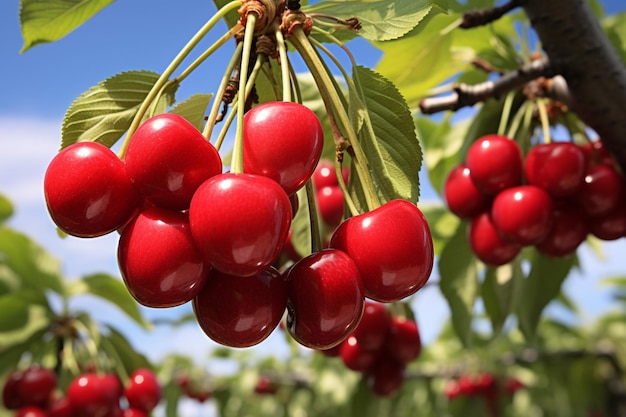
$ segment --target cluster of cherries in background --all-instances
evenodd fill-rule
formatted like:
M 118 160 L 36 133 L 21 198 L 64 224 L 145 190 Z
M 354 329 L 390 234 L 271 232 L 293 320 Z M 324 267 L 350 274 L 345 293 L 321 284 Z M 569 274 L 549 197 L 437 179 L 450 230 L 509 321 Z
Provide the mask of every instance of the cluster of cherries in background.
M 328 349 L 342 342 L 359 325 L 366 297 L 383 302 L 396 302 L 416 292 L 427 282 L 433 265 L 433 241 L 425 218 L 414 202 L 396 199 L 342 221 L 343 207 L 339 216 L 338 178 L 317 185 L 317 198 L 330 194 L 333 204 L 320 204 L 321 215 L 337 227 L 330 236 L 328 247 L 314 252 L 281 271 L 274 265 L 287 240 L 293 217 L 298 208 L 296 192 L 312 178 L 320 160 L 324 141 L 322 126 L 314 113 L 305 106 L 290 102 L 273 102 L 256 105 L 244 115 L 240 159 L 233 159 L 232 172 L 225 172 L 218 150 L 191 124 L 179 115 L 165 113 L 145 120 L 131 136 L 122 159 L 101 143 L 79 142 L 62 149 L 49 164 L 44 179 L 44 192 L 50 216 L 61 230 L 76 237 L 97 237 L 116 231 L 120 234 L 117 253 L 120 272 L 129 292 L 140 304 L 155 308 L 168 308 L 191 302 L 200 328 L 213 340 L 229 347 L 249 347 L 267 338 L 286 312 L 289 333 L 302 345 L 316 349 Z
M 419 357 L 422 348 L 421 339 L 417 323 L 413 320 L 402 315 L 393 314 L 384 304 L 367 300 L 365 306 L 363 316 L 359 324 L 346 340 L 334 348 L 322 352 L 329 357 L 338 356 L 347 368 L 361 373 L 367 377 L 369 387 L 374 394 L 381 397 L 387 397 L 394 394 L 402 385 L 405 379 L 405 372 L 407 365 Z
M 90 372 L 79 375 L 70 382 L 64 395 L 60 394 L 56 374 L 51 370 L 35 364 L 24 370 L 15 370 L 10 373 L 3 387 L 2 394 L 3 405 L 6 409 L 15 410 L 15 417 L 147 417 L 161 400 L 162 389 L 155 375 L 149 368 L 139 368 L 132 373 L 126 386 L 123 386 L 117 374 Z
M 599 141 L 588 142 L 583 145 L 567 142 L 552 142 L 534 145 L 524 156 L 517 142 L 506 137 L 495 135 L 488 135 L 478 139 L 469 148 L 465 162 L 454 167 L 447 178 L 444 187 L 444 197 L 450 211 L 460 218 L 470 221 L 468 233 L 469 244 L 476 256 L 486 264 L 496 266 L 511 262 L 524 246 L 533 246 L 544 255 L 557 258 L 572 254 L 590 234 L 602 240 L 614 240 L 626 236 L 626 183 L 616 166 Z
M 449 381 L 445 389 L 445 394 L 449 401 L 459 398 L 471 398 L 484 400 L 486 408 L 490 415 L 497 416 L 498 403 L 501 395 L 512 396 L 519 390 L 524 388 L 524 384 L 515 377 L 507 377 L 501 380 L 496 378 L 491 372 L 482 372 L 476 375 L 463 375 Z

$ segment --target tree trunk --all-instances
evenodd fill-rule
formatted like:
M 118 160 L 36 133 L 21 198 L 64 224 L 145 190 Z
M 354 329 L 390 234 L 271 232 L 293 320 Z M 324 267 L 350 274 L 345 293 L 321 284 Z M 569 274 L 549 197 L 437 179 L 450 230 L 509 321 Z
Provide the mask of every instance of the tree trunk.
M 539 37 L 555 73 L 561 74 L 566 80 L 573 100 L 571 107 L 586 124 L 596 131 L 608 151 L 613 155 L 624 172 L 626 172 L 626 67 L 604 33 L 586 0 L 521 0 L 520 3 Z

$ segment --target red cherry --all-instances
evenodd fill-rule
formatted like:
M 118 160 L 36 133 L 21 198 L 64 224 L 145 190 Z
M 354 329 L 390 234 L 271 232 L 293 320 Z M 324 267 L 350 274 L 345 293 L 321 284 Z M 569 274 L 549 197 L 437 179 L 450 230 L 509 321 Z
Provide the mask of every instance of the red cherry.
M 287 289 L 283 277 L 275 268 L 271 267 L 255 275 L 243 277 L 230 275 L 213 269 L 199 295 L 193 300 L 193 307 L 198 323 L 208 337 L 220 344 L 232 347 L 247 347 L 255 345 L 266 339 L 278 325 L 284 313 L 287 303 Z
M 278 386 L 271 380 L 266 376 L 260 375 L 258 379 L 254 389 L 255 393 L 263 395 L 268 394 L 274 394 L 278 391 Z
M 48 410 L 48 417 L 72 417 L 72 410 L 71 405 L 69 401 L 66 397 L 62 397 L 52 402 L 52 403 Z
M 587 167 L 600 164 L 610 165 L 614 165 L 614 160 L 608 152 L 600 140 L 593 141 L 588 141 L 579 146 L 585 155 Z
M 138 127 L 131 139 L 125 156 L 126 170 L 129 177 L 140 193 L 157 206 L 174 210 L 188 209 L 193 194 L 200 184 L 209 178 L 222 172 L 222 163 L 218 152 L 191 123 L 181 116 L 170 113 L 153 116 Z
M 130 408 L 123 410 L 122 416 L 125 417 L 149 417 L 148 413 L 138 409 L 134 408 Z
M 391 316 L 384 304 L 367 300 L 366 299 L 363 315 L 359 324 L 352 335 L 357 339 L 359 344 L 363 350 L 372 351 L 377 351 L 383 344 L 386 340 L 391 322 Z
M 494 135 L 487 135 L 474 142 L 469 148 L 466 160 L 467 167 L 469 168 L 472 180 L 478 189 L 482 192 L 489 195 L 495 194 L 505 189 L 519 184 L 521 180 L 522 170 L 522 153 L 517 143 L 510 139 L 502 136 Z
M 323 129 L 316 115 L 308 108 L 300 104 L 292 102 L 268 102 L 257 106 L 247 112 L 244 118 L 243 137 L 243 156 L 244 172 L 268 177 L 279 183 L 288 195 L 300 189 L 312 175 L 321 155 L 324 139 Z
M 3 404 L 6 409 L 12 410 L 16 410 L 25 405 L 25 404 L 20 394 L 19 389 L 20 383 L 23 377 L 23 372 L 18 370 L 12 370 L 8 375 L 5 381 L 2 392 L 2 396 Z
M 156 308 L 171 307 L 186 303 L 198 294 L 205 280 L 209 269 L 195 245 L 191 233 L 187 214 L 153 207 L 142 211 L 123 231 L 118 246 L 118 262 L 122 277 L 129 291 L 136 300 L 143 305 Z
M 344 251 L 353 259 L 359 270 L 363 281 L 366 296 L 371 299 L 383 302 L 395 302 L 413 294 L 424 286 L 430 275 L 433 265 L 434 256 L 432 236 L 425 218 L 416 205 L 405 200 L 393 200 L 376 209 L 366 213 L 351 217 L 340 224 L 331 237 L 330 247 Z
M 491 198 L 479 190 L 474 184 L 471 178 L 469 169 L 465 164 L 461 164 L 453 168 L 449 174 L 444 185 L 443 193 L 447 206 L 451 212 L 460 218 L 465 219 L 471 219 L 489 208 L 491 203 Z
M 457 381 L 459 386 L 460 394 L 466 396 L 476 396 L 478 393 L 477 387 L 473 378 L 468 375 L 461 375 Z
M 624 191 L 623 181 L 620 175 L 612 166 L 606 165 L 597 165 L 588 167 L 583 184 L 575 196 L 583 211 L 590 216 L 600 216 L 610 212 L 617 206 Z
M 504 389 L 507 394 L 512 395 L 519 390 L 524 388 L 525 387 L 523 383 L 516 378 L 512 377 L 510 377 L 505 380 L 504 387 Z
M 378 360 L 369 373 L 368 384 L 373 393 L 380 397 L 389 397 L 396 393 L 400 389 L 405 378 L 405 371 L 406 365 L 398 362 L 388 357 L 382 356 Z
M 315 349 L 328 349 L 341 343 L 357 326 L 362 316 L 364 303 L 363 283 L 356 265 L 346 253 L 335 249 L 327 249 L 311 254 L 293 265 L 286 276 L 288 292 L 288 306 L 287 327 L 290 334 L 302 345 Z
M 593 235 L 602 240 L 615 240 L 626 236 L 626 195 L 622 195 L 621 200 L 615 208 L 609 212 L 600 216 L 589 218 L 589 225 L 590 231 Z
M 197 245 L 208 261 L 217 269 L 223 272 L 240 276 L 254 275 L 266 269 L 276 259 L 287 236 L 291 222 L 292 211 L 288 196 L 277 183 L 265 177 L 257 175 L 225 173 L 211 178 L 201 185 L 194 195 L 189 211 L 189 216 L 192 234 Z
M 48 416 L 47 412 L 43 409 L 39 407 L 31 405 L 20 408 L 16 411 L 15 417 L 46 417 Z
M 536 145 L 528 152 L 524 164 L 524 171 L 528 183 L 543 188 L 553 197 L 562 197 L 574 194 L 582 185 L 586 167 L 586 161 L 584 151 L 578 146 L 569 142 L 554 142 L 550 143 Z
M 389 331 L 385 343 L 385 350 L 389 356 L 401 363 L 407 364 L 419 357 L 421 350 L 421 339 L 416 321 L 407 319 L 403 317 L 393 316 L 391 319 Z
M 316 168 L 312 176 L 312 179 L 315 190 L 318 190 L 327 186 L 337 186 L 339 185 L 334 163 L 330 160 L 322 159 L 318 163 Z M 349 174 L 349 167 L 342 167 L 342 178 L 345 184 L 348 184 Z
M 508 188 L 500 192 L 494 199 L 491 210 L 491 216 L 494 226 L 505 239 L 521 245 L 530 245 L 539 243 L 546 237 L 552 224 L 552 199 L 548 193 L 540 187 L 529 185 Z
M 48 167 L 44 179 L 44 194 L 48 210 L 52 219 L 59 228 L 70 235 L 81 237 L 94 237 L 108 234 L 126 223 L 137 207 L 139 198 L 125 171 L 123 162 L 106 146 L 93 142 L 79 142 L 66 147 L 53 158 Z
M 511 262 L 517 255 L 521 249 L 520 245 L 506 241 L 501 237 L 492 222 L 489 213 L 484 213 L 473 219 L 470 224 L 468 232 L 468 239 L 470 246 L 476 257 L 486 264 L 492 266 L 499 266 Z
M 350 336 L 339 345 L 339 354 L 345 366 L 350 369 L 357 372 L 365 372 L 369 370 L 377 359 L 378 352 L 366 349 L 355 336 Z
M 152 370 L 145 368 L 141 368 L 134 371 L 130 376 L 130 380 L 129 385 L 125 388 L 124 393 L 130 408 L 138 409 L 146 413 L 150 413 L 154 409 L 161 399 L 162 395 L 162 390 L 160 384 Z
M 110 377 L 103 375 L 91 373 L 87 373 L 76 377 L 68 386 L 66 396 L 71 406 L 74 417 L 105 417 L 118 404 L 119 398 L 119 391 L 110 383 Z
M 547 256 L 556 257 L 563 257 L 575 252 L 578 247 L 587 237 L 589 230 L 587 222 L 585 217 L 577 206 L 572 204 L 568 204 L 555 208 L 553 212 L 553 223 L 550 231 L 546 237 L 536 246 L 539 251 Z
M 19 395 L 25 405 L 29 405 L 38 406 L 43 408 L 47 407 L 52 394 L 57 385 L 57 381 L 56 374 L 51 370 L 42 367 L 38 365 L 33 365 L 24 371 L 20 382 L 18 388 Z
M 333 228 L 339 225 L 343 217 L 344 207 L 344 196 L 339 186 L 327 186 L 316 191 L 316 200 L 319 213 L 324 223 Z
M 461 390 L 459 383 L 455 380 L 451 380 L 446 384 L 445 393 L 445 394 L 448 400 L 452 400 L 457 397 L 461 395 L 462 395 Z

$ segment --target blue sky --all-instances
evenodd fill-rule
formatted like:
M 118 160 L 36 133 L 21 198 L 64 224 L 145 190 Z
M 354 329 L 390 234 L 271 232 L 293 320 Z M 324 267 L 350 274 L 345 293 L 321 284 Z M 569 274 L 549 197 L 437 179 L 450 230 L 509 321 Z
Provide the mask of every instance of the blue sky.
M 67 275 L 71 277 L 101 271 L 118 275 L 115 255 L 117 240 L 116 235 L 90 240 L 70 238 L 60 241 L 47 214 L 41 189 L 41 183 L 46 166 L 58 148 L 62 118 L 66 109 L 76 97 L 101 80 L 124 70 L 146 69 L 161 72 L 169 61 L 214 11 L 212 3 L 205 0 L 188 0 L 177 2 L 158 0 L 143 1 L 131 0 L 114 2 L 90 21 L 59 42 L 37 46 L 23 54 L 19 54 L 22 44 L 18 16 L 18 0 L 5 0 L 0 3 L 0 76 L 2 80 L 0 110 L 0 190 L 17 204 L 17 214 L 11 223 L 14 227 L 27 233 L 62 260 Z M 608 262 L 598 263 L 585 247 L 581 252 L 586 274 L 573 276 L 568 280 L 567 291 L 591 318 L 606 310 L 610 295 L 598 287 L 598 277 L 624 274 L 624 264 L 619 255 L 624 253 L 626 245 L 623 239 L 606 246 Z M 214 345 L 192 324 L 176 330 L 173 338 L 166 329 L 147 335 L 130 323 L 125 325 L 138 349 L 155 359 L 170 351 L 186 352 L 200 359 Z M 427 339 L 434 337 L 448 312 L 436 288 L 427 288 L 416 297 L 415 304 L 422 329 Z M 212 57 L 207 65 L 185 82 L 179 91 L 181 99 L 195 92 L 213 92 L 231 50 L 226 48 L 220 54 Z M 378 51 L 360 42 L 352 47 L 359 64 L 374 66 L 378 58 Z M 101 317 L 116 321 L 125 319 L 104 305 L 88 301 L 76 305 L 82 308 L 91 308 Z M 274 337 L 259 347 L 260 352 L 267 352 L 269 348 L 280 353 L 282 344 L 280 336 Z M 189 311 L 187 306 L 165 311 L 145 310 L 149 318 Z M 605 2 L 608 11 L 626 9 L 618 0 Z M 213 30 L 216 37 L 225 29 L 225 25 Z M 151 346 L 143 351 L 141 346 Z

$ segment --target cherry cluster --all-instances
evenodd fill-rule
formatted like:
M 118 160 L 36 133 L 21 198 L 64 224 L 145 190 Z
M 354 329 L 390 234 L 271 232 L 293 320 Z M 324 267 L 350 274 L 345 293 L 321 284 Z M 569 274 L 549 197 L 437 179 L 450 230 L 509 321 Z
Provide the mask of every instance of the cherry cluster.
M 176 377 L 176 382 L 177 386 L 181 389 L 183 394 L 189 398 L 197 401 L 202 403 L 208 400 L 213 396 L 213 392 L 211 388 L 191 379 L 188 374 L 181 374 Z
M 59 389 L 56 375 L 53 371 L 38 365 L 32 365 L 25 370 L 14 370 L 9 374 L 2 391 L 2 398 L 5 408 L 15 411 L 15 417 L 147 417 L 161 400 L 162 393 L 160 384 L 152 371 L 145 368 L 136 369 L 131 375 L 128 384 L 124 387 L 117 375 L 108 373 L 84 373 L 71 381 L 64 396 L 58 396 Z
M 405 369 L 408 364 L 419 357 L 422 346 L 418 327 L 415 321 L 399 315 L 392 314 L 383 304 L 367 300 L 365 305 L 363 316 L 359 324 L 347 339 L 333 349 L 321 351 L 328 356 L 339 356 L 347 368 L 367 376 L 369 387 L 376 396 L 386 397 L 393 395 L 401 386 L 405 378 Z
M 497 416 L 497 408 L 499 400 L 499 396 L 504 395 L 511 396 L 524 387 L 523 383 L 516 378 L 512 377 L 508 377 L 502 381 L 495 378 L 494 375 L 488 372 L 483 372 L 475 376 L 466 375 L 462 375 L 455 379 L 449 381 L 445 390 L 445 394 L 449 401 L 461 397 L 483 399 L 491 416 Z
M 626 184 L 611 158 L 604 151 L 599 141 L 580 146 L 570 142 L 553 142 L 534 145 L 525 156 L 516 142 L 503 136 L 487 135 L 474 142 L 468 150 L 466 161 L 453 168 L 444 184 L 444 197 L 450 211 L 459 217 L 470 221 L 468 237 L 471 248 L 478 258 L 488 265 L 499 266 L 512 261 L 524 246 L 535 246 L 538 251 L 550 257 L 564 257 L 574 252 L 590 233 L 601 240 L 612 240 L 626 236 Z
M 341 342 L 357 325 L 361 317 L 365 297 L 385 302 L 397 301 L 414 293 L 426 283 L 433 265 L 433 244 L 428 224 L 416 205 L 405 200 L 392 200 L 371 211 L 351 217 L 340 224 L 330 238 L 330 247 L 298 261 L 283 274 L 272 266 L 285 243 L 296 207 L 294 195 L 312 176 L 320 159 L 323 145 L 323 130 L 315 114 L 305 106 L 290 102 L 271 102 L 255 106 L 244 115 L 242 133 L 241 172 L 224 172 L 219 152 L 198 130 L 181 116 L 167 113 L 149 118 L 133 133 L 122 160 L 108 148 L 97 143 L 83 142 L 67 146 L 49 164 L 44 180 L 44 192 L 50 216 L 62 231 L 78 237 L 96 237 L 115 231 L 119 231 L 118 262 L 122 277 L 131 295 L 142 305 L 157 308 L 173 307 L 191 301 L 200 327 L 214 341 L 230 347 L 249 347 L 263 340 L 274 330 L 287 308 L 289 332 L 303 345 L 315 348 L 329 348 Z M 323 195 L 329 186 L 336 195 L 339 182 L 317 180 L 318 191 Z M 338 223 L 342 219 L 335 214 L 331 222 Z M 234 158 L 232 168 L 236 171 L 238 159 Z

